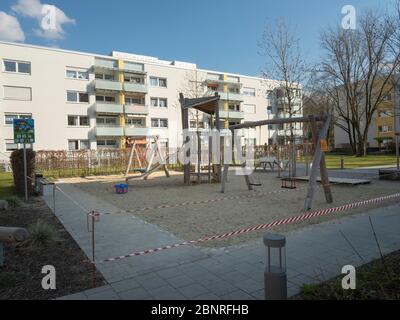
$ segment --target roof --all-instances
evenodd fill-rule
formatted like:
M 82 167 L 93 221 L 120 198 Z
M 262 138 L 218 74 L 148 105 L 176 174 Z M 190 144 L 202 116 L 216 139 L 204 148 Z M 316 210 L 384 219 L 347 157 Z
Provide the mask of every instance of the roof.
M 188 108 L 193 108 L 208 114 L 214 114 L 215 112 L 215 106 L 216 106 L 215 102 L 220 100 L 220 97 L 217 93 L 215 96 L 196 98 L 184 98 L 184 104 L 183 108 L 190 109 Z

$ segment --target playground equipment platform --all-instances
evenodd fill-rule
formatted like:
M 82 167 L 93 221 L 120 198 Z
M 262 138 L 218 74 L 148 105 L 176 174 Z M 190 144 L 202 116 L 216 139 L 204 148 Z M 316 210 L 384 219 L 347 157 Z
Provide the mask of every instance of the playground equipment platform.
M 354 185 L 361 185 L 370 184 L 371 182 L 371 180 L 363 179 L 355 179 L 345 178 L 329 177 L 329 182 L 335 184 Z M 298 181 L 309 181 L 309 176 L 303 176 L 301 177 L 297 177 L 293 178 L 296 179 Z M 321 177 L 318 177 L 316 181 L 321 182 Z

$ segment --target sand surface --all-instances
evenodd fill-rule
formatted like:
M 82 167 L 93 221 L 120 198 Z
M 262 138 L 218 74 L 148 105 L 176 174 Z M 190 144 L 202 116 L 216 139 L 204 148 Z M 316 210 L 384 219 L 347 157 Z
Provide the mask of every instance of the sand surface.
M 248 191 L 243 177 L 236 176 L 234 172 L 230 172 L 225 194 L 220 194 L 220 184 L 205 184 L 189 186 L 183 185 L 183 175 L 174 171 L 169 179 L 161 172 L 153 174 L 148 181 L 139 180 L 130 182 L 129 193 L 124 195 L 114 194 L 113 185 L 124 180 L 119 176 L 96 177 L 64 179 L 63 182 L 72 183 L 82 190 L 109 202 L 122 210 L 130 210 L 135 211 L 142 208 L 184 203 L 190 201 L 200 201 L 224 198 L 235 196 L 244 196 L 258 193 L 281 192 L 276 194 L 259 195 L 249 198 L 229 199 L 207 203 L 194 204 L 170 208 L 155 209 L 131 213 L 150 223 L 155 224 L 186 240 L 193 240 L 212 235 L 216 235 L 247 227 L 266 223 L 303 213 L 304 200 L 307 189 L 307 182 L 298 182 L 295 190 L 282 189 L 280 180 L 274 172 L 259 172 L 254 175 L 263 184 L 254 191 Z M 320 183 L 316 189 L 313 205 L 313 210 L 332 207 L 395 193 L 399 191 L 400 187 L 397 182 L 383 181 L 374 178 L 370 185 L 349 186 L 333 185 L 332 189 L 334 204 L 327 204 Z M 320 218 L 316 218 L 298 223 L 273 228 L 277 231 L 285 231 L 363 211 L 378 206 L 387 205 L 392 202 L 383 203 Z M 206 242 L 202 245 L 209 247 L 222 247 L 237 244 L 241 244 L 261 237 L 265 230 L 222 240 Z

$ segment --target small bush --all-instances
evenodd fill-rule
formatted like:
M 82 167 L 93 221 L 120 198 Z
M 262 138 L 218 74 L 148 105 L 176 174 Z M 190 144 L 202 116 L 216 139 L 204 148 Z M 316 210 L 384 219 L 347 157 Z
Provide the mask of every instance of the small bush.
M 11 160 L 11 165 L 13 173 L 14 183 L 17 194 L 23 196 L 25 193 L 24 167 L 24 162 L 23 151 L 22 149 L 16 150 L 12 153 L 10 158 Z M 28 194 L 32 196 L 34 189 L 32 182 L 35 169 L 35 152 L 30 149 L 26 150 L 27 165 L 28 187 Z
M 16 196 L 8 196 L 10 197 L 5 197 L 4 200 L 6 200 L 9 206 L 13 208 L 15 208 L 20 207 L 22 202 L 21 199 Z
M 55 228 L 51 225 L 44 221 L 39 219 L 36 223 L 33 224 L 28 227 L 29 235 L 28 240 L 24 241 L 23 246 L 30 247 L 43 247 L 57 240 L 57 232 Z

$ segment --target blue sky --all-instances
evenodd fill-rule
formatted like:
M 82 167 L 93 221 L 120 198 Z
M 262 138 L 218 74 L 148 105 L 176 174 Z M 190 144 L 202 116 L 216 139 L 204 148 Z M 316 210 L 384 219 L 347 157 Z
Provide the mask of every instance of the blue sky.
M 188 0 L 149 0 L 145 1 L 127 0 L 102 1 L 96 0 L 0 0 L 0 11 L 17 19 L 24 35 L 24 43 L 56 46 L 67 49 L 104 54 L 114 50 L 123 51 L 146 55 L 156 56 L 162 59 L 194 62 L 202 68 L 252 75 L 258 75 L 265 59 L 257 54 L 257 44 L 266 23 L 272 23 L 278 18 L 283 17 L 295 27 L 301 42 L 302 49 L 310 61 L 315 61 L 320 56 L 319 43 L 320 30 L 326 26 L 341 23 L 341 8 L 347 4 L 353 5 L 358 12 L 369 7 L 386 9 L 392 0 L 278 0 L 204 0 L 200 1 Z M 61 26 L 64 32 L 52 36 L 36 32 L 39 27 L 37 18 L 26 12 L 26 8 L 39 3 L 55 5 L 66 14 Z M 21 9 L 14 8 L 18 1 L 26 6 Z

